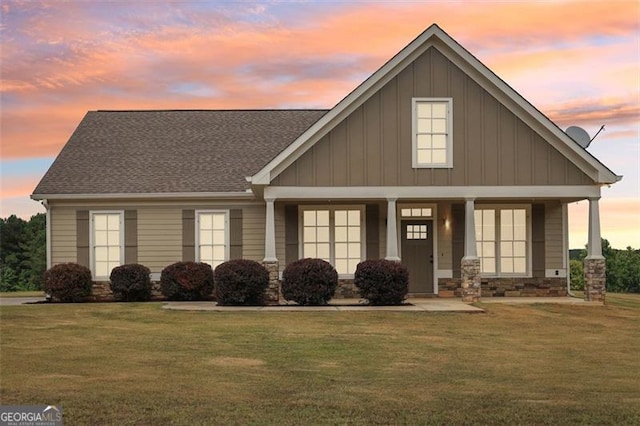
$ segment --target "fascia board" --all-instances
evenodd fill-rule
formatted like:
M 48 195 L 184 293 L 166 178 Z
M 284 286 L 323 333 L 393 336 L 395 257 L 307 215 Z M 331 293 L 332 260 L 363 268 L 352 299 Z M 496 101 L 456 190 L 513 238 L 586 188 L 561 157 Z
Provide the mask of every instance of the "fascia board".
M 252 199 L 256 196 L 251 192 L 186 192 L 184 193 L 109 193 L 87 194 L 31 194 L 30 198 L 37 201 L 46 199 L 49 200 L 92 200 L 115 199 Z

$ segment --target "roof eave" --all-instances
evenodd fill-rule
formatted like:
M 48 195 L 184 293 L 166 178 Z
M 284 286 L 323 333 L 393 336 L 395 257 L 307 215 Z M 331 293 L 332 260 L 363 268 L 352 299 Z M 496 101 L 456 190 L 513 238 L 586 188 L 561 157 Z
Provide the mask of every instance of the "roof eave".
M 112 199 L 254 199 L 256 195 L 250 190 L 242 192 L 184 192 L 142 193 L 107 193 L 85 194 L 31 194 L 30 198 L 37 201 L 44 200 L 89 200 Z

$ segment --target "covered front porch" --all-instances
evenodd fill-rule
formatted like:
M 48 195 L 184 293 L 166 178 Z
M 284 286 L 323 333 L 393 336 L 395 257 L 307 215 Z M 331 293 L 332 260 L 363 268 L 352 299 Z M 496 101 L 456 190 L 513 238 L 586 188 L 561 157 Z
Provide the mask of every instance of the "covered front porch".
M 357 297 L 357 290 L 353 284 L 353 272 L 361 260 L 383 258 L 404 263 L 410 274 L 409 297 L 458 297 L 467 302 L 476 302 L 482 297 L 545 296 L 566 296 L 569 292 L 567 203 L 576 199 L 575 188 L 554 188 L 553 195 L 543 187 L 492 190 L 486 187 L 470 188 L 405 187 L 393 188 L 325 188 L 267 187 L 264 191 L 266 210 L 264 263 L 271 272 L 271 300 L 279 300 L 279 277 L 285 266 L 292 261 L 306 257 L 319 257 L 331 262 L 339 273 L 340 285 L 335 297 Z M 585 300 L 604 300 L 604 261 L 600 252 L 599 213 L 598 207 L 599 189 L 593 194 L 593 187 L 580 187 L 590 202 L 589 247 L 585 271 L 587 287 Z M 528 190 L 533 196 L 522 196 Z M 475 190 L 476 196 L 467 196 Z

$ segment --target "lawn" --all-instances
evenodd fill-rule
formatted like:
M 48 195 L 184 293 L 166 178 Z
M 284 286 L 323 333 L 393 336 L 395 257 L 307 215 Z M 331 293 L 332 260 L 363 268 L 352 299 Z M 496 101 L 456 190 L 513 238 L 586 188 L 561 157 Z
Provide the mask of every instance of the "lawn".
M 407 312 L 199 312 L 163 310 L 160 303 L 57 304 L 2 307 L 0 352 L 1 404 L 61 404 L 66 424 L 508 424 L 640 424 L 640 295 L 608 295 L 608 306 L 534 305 L 485 304 L 486 314 Z

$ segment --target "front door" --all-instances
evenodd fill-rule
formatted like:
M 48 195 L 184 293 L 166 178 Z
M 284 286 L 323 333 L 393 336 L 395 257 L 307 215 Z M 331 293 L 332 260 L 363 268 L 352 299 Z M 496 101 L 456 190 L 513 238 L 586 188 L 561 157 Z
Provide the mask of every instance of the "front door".
M 402 262 L 407 268 L 409 272 L 409 293 L 434 293 L 433 278 L 433 224 L 432 220 L 403 220 L 401 223 L 401 254 Z

